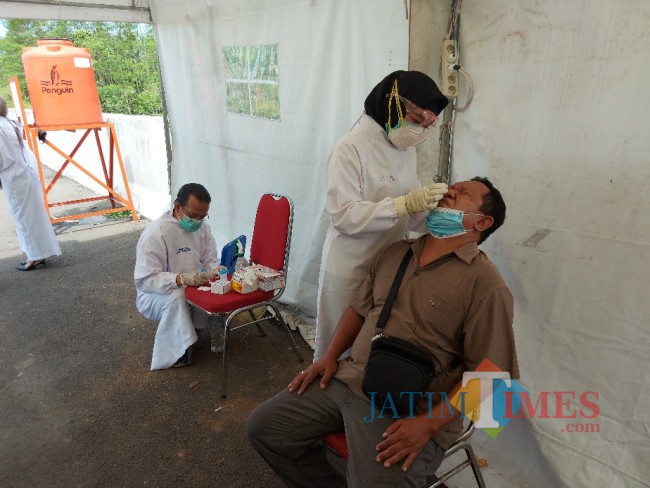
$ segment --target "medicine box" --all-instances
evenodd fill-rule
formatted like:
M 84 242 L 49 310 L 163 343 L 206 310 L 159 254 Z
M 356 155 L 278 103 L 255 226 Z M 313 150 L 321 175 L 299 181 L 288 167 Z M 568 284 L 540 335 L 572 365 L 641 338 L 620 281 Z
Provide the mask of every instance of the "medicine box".
M 237 281 L 233 278 L 232 285 L 232 290 L 242 294 L 250 293 L 258 289 L 257 283 L 252 284 L 246 283 L 242 281 Z
M 258 285 L 259 289 L 266 291 L 271 291 L 285 287 L 285 281 L 283 273 L 265 266 L 255 265 Z
M 227 293 L 231 291 L 231 284 L 229 281 L 219 280 L 221 281 L 216 281 L 211 283 L 210 292 L 216 294 L 223 294 Z
M 249 268 L 235 272 L 232 277 L 232 290 L 240 293 L 245 294 L 250 293 L 258 289 L 258 285 L 257 280 L 250 280 L 247 282 L 245 278 L 245 275 Z

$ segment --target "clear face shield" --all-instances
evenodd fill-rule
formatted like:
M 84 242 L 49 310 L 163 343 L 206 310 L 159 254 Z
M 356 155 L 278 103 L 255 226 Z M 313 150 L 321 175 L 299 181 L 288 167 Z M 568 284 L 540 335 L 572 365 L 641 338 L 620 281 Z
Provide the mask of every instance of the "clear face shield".
M 387 137 L 392 144 L 397 147 L 402 148 L 413 146 L 422 142 L 432 134 L 433 128 L 437 125 L 438 119 L 435 113 L 419 107 L 409 100 L 399 95 L 398 90 L 397 79 L 392 88 L 391 93 L 387 95 L 389 113 L 388 122 L 386 126 Z M 395 102 L 399 119 L 395 127 L 391 127 L 391 103 Z M 404 112 L 402 109 L 402 104 L 404 107 Z

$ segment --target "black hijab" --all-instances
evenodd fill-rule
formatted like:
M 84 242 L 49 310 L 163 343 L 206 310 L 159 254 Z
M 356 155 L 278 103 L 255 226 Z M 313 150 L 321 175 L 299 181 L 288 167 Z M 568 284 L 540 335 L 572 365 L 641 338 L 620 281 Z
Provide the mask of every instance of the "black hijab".
M 374 87 L 366 99 L 364 105 L 366 114 L 373 118 L 384 129 L 388 120 L 388 93 L 390 95 L 395 79 L 398 83 L 398 93 L 421 108 L 432 111 L 438 116 L 448 104 L 448 99 L 442 94 L 433 80 L 423 73 L 416 71 L 404 71 L 400 70 L 390 74 Z M 396 107 L 392 102 L 391 107 L 391 120 L 395 125 L 399 119 Z

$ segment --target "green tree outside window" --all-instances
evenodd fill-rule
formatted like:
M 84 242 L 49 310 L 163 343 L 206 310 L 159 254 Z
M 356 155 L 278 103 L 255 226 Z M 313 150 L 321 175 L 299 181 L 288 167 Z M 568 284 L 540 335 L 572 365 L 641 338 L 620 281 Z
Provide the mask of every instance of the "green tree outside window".
M 277 55 L 278 49 L 276 44 L 268 45 L 238 46 L 227 46 L 222 49 L 226 79 L 226 100 L 228 112 L 275 120 L 280 119 L 279 82 Z

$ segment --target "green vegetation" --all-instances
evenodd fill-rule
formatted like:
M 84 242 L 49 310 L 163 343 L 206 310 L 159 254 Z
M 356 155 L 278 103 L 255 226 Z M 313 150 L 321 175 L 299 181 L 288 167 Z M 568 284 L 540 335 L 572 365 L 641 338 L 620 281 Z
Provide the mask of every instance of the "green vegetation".
M 104 22 L 56 21 L 5 19 L 0 22 L 7 30 L 5 38 L 0 38 L 0 96 L 10 100 L 9 88 L 6 80 L 13 75 L 19 78 L 26 105 L 29 106 L 28 96 L 21 57 L 23 47 L 36 47 L 39 38 L 64 38 L 72 41 L 75 47 L 89 48 L 92 58 L 102 110 L 107 113 L 157 115 L 162 113 L 160 94 L 160 84 L 157 53 L 151 26 L 146 24 L 139 24 Z
M 129 210 L 123 210 L 123 211 L 105 214 L 105 217 L 108 219 L 117 220 L 127 218 L 131 218 L 131 211 Z
M 273 44 L 269 45 L 235 46 L 226 46 L 222 49 L 226 79 L 227 108 L 229 112 L 276 120 L 280 117 L 279 94 L 278 85 L 279 81 L 278 66 L 278 45 Z

